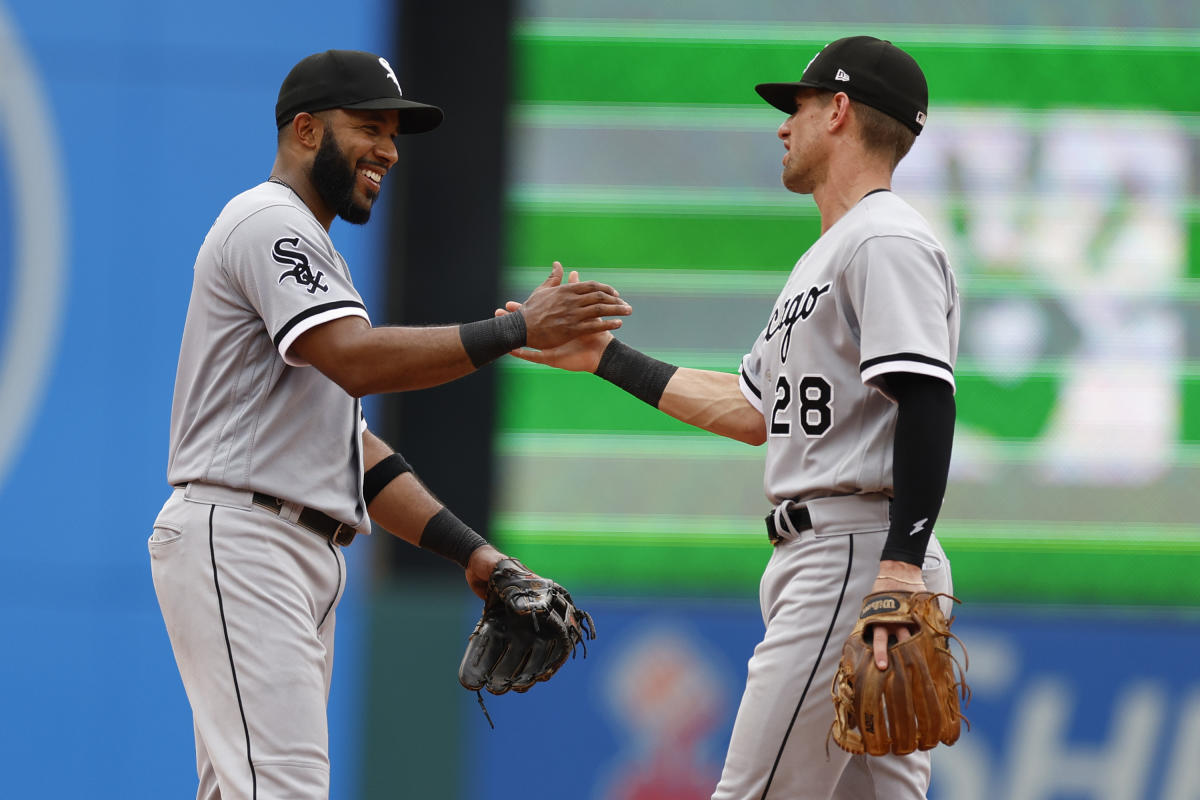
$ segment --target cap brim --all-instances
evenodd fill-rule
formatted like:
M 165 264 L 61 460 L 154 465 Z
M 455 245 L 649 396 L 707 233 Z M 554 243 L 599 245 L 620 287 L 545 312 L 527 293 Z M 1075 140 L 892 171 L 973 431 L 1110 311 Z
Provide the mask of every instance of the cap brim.
M 437 127 L 442 121 L 444 116 L 442 108 L 401 98 L 379 98 L 341 106 L 345 108 L 365 110 L 380 110 L 395 109 L 399 111 L 399 125 L 401 134 L 413 134 L 427 132 Z
M 816 84 L 804 81 L 776 83 L 763 83 L 756 85 L 755 90 L 765 101 L 774 107 L 790 115 L 796 112 L 796 92 L 802 88 L 823 88 Z

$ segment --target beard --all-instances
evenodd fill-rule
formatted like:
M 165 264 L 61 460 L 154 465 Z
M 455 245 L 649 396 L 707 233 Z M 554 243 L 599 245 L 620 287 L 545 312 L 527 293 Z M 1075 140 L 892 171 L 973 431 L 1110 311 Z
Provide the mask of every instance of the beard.
M 370 219 L 371 205 L 361 205 L 355 201 L 354 192 L 357 181 L 357 170 L 349 164 L 345 155 L 337 143 L 330 129 L 326 127 L 319 147 L 310 170 L 310 178 L 321 199 L 339 216 L 351 224 L 363 225 Z

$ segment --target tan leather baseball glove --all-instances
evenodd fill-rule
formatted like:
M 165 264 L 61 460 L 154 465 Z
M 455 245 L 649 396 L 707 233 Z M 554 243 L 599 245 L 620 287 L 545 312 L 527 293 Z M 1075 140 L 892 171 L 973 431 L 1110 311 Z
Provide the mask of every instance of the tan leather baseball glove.
M 962 716 L 959 700 L 969 701 L 969 689 L 963 677 L 965 669 L 950 651 L 949 640 L 962 641 L 950 631 L 950 624 L 938 606 L 938 594 L 892 591 L 867 595 L 855 629 L 844 645 L 842 658 L 832 687 L 835 715 L 830 734 L 837 744 L 849 753 L 879 755 L 891 752 L 900 755 L 935 747 L 940 742 L 951 746 L 959 738 Z M 907 625 L 913 633 L 906 641 L 888 644 L 888 669 L 880 670 L 874 660 L 870 626 L 879 623 L 898 623 Z

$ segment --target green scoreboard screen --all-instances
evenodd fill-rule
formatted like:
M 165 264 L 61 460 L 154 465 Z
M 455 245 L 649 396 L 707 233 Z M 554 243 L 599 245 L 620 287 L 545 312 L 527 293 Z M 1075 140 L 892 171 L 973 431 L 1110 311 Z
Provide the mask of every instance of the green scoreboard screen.
M 756 97 L 755 82 L 797 80 L 811 56 L 832 39 L 861 32 L 888 38 L 912 53 L 927 73 L 931 94 L 930 121 L 896 174 L 895 189 L 926 216 L 950 252 L 963 300 L 963 330 L 957 370 L 958 421 L 951 481 L 937 531 L 955 565 L 957 590 L 973 600 L 1186 605 L 1200 603 L 1200 249 L 1200 40 L 1195 29 L 883 24 L 806 25 L 779 19 L 665 19 L 649 4 L 628 5 L 629 18 L 599 19 L 575 16 L 569 3 L 532 4 L 516 25 L 505 284 L 510 298 L 522 299 L 555 261 L 616 286 L 635 309 L 619 335 L 652 355 L 681 365 L 733 372 L 761 329 L 789 270 L 820 233 L 812 198 L 789 194 L 778 181 L 783 148 L 774 134 L 783 116 Z M 503 543 L 556 578 L 615 591 L 751 594 L 769 552 L 763 529 L 762 450 L 683 426 L 596 378 L 504 359 L 501 374 L 494 532 Z

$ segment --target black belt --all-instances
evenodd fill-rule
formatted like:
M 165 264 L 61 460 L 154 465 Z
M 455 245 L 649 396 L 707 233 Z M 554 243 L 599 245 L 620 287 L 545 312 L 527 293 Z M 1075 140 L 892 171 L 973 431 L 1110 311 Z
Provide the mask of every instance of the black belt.
M 810 514 L 806 506 L 791 506 L 786 513 L 795 531 L 802 532 L 813 527 Z M 774 511 L 765 517 L 768 538 L 773 545 L 786 538 L 780 535 L 776 524 Z
M 303 507 L 297 519 L 296 523 L 340 546 L 349 546 L 358 532 L 354 528 L 316 509 Z M 279 515 L 285 500 L 259 492 L 253 492 L 253 503 Z

